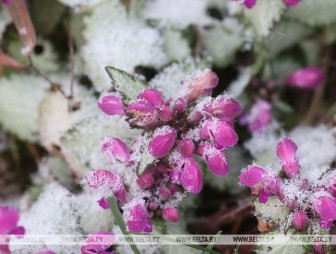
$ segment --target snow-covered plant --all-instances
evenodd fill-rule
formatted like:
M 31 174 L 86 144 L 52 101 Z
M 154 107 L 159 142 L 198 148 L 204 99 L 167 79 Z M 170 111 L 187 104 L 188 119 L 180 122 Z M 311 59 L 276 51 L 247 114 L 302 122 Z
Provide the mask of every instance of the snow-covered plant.
M 102 152 L 111 163 L 111 169 L 102 169 L 91 172 L 84 178 L 90 187 L 104 191 L 105 197 L 113 195 L 119 200 L 123 211 L 124 218 L 130 231 L 135 232 L 152 232 L 150 219 L 158 217 L 170 222 L 177 222 L 180 216 L 177 207 L 184 195 L 184 191 L 195 194 L 199 193 L 203 186 L 203 178 L 201 168 L 201 161 L 205 162 L 212 173 L 218 176 L 225 176 L 229 170 L 228 163 L 224 153 L 227 148 L 235 146 L 239 140 L 234 128 L 233 118 L 241 112 L 240 104 L 236 100 L 225 94 L 214 98 L 207 96 L 217 85 L 218 81 L 217 75 L 209 69 L 197 71 L 184 80 L 175 99 L 164 100 L 160 92 L 152 87 L 141 90 L 132 98 L 127 100 L 118 92 L 104 93 L 100 96 L 98 106 L 106 115 L 123 115 L 132 128 L 139 128 L 143 130 L 143 134 L 135 139 L 130 148 L 121 140 L 116 137 L 106 137 L 102 139 Z M 127 75 L 118 71 L 118 75 Z M 113 79 L 115 74 L 110 73 Z M 108 206 L 102 202 L 103 207 Z M 113 68 L 113 73 L 117 72 Z
M 303 176 L 300 171 L 300 161 L 297 155 L 297 147 L 292 139 L 287 137 L 280 140 L 277 145 L 276 153 L 281 162 L 282 168 L 285 174 L 284 178 L 268 169 L 255 165 L 249 166 L 243 170 L 239 178 L 241 184 L 250 187 L 254 193 L 259 195 L 259 202 L 263 204 L 268 202 L 269 197 L 274 196 L 288 208 L 287 221 L 284 225 L 277 225 L 286 232 L 291 225 L 299 231 L 309 230 L 307 231 L 312 234 L 320 232 L 317 226 L 319 224 L 320 229 L 327 229 L 331 228 L 336 218 L 335 210 L 336 206 L 335 191 L 335 170 L 326 171 L 313 180 Z M 310 172 L 314 175 L 316 173 Z

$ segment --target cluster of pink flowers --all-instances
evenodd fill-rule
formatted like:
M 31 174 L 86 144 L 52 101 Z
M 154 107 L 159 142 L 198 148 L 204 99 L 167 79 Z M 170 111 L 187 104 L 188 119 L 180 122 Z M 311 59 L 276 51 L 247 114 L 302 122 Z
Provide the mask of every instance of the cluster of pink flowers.
M 231 0 L 233 1 L 237 1 L 242 2 L 245 6 L 245 7 L 249 9 L 253 8 L 257 1 L 258 0 L 242 0 L 244 1 L 238 0 Z M 283 0 L 284 4 L 287 6 L 292 6 L 296 5 L 302 1 L 303 0 Z
M 309 181 L 308 179 L 300 177 L 300 168 L 299 161 L 296 154 L 297 150 L 297 146 L 291 139 L 286 137 L 280 140 L 277 145 L 276 153 L 281 162 L 282 168 L 288 178 L 282 179 L 277 175 L 256 165 L 252 165 L 243 170 L 239 178 L 241 183 L 251 188 L 255 191 L 259 193 L 259 201 L 265 204 L 270 196 L 275 196 L 290 209 L 291 213 L 290 217 L 293 226 L 298 230 L 306 230 L 309 224 L 318 221 L 321 228 L 326 229 L 331 228 L 336 218 L 336 175 L 332 170 L 329 174 L 325 174 L 315 181 Z
M 145 172 L 137 176 L 136 182 L 140 192 L 144 192 L 142 200 L 138 200 L 128 191 L 129 187 L 125 182 L 122 175 L 105 169 L 93 171 L 85 177 L 89 186 L 97 189 L 108 190 L 117 198 L 122 206 L 126 223 L 131 232 L 151 232 L 152 225 L 149 219 L 155 217 L 160 217 L 167 221 L 174 222 L 179 221 L 179 213 L 171 199 L 176 194 L 184 192 L 180 185 L 187 192 L 196 194 L 202 190 L 203 180 L 200 162 L 204 161 L 211 172 L 219 176 L 225 176 L 229 170 L 228 164 L 224 152 L 229 147 L 235 146 L 238 141 L 238 137 L 234 129 L 234 119 L 241 111 L 241 106 L 237 101 L 224 94 L 215 98 L 206 95 L 210 94 L 219 81 L 216 74 L 209 70 L 197 72 L 182 83 L 181 90 L 183 94 L 176 99 L 165 100 L 158 90 L 150 88 L 139 93 L 136 99 L 126 104 L 118 93 L 111 93 L 103 94 L 99 100 L 99 108 L 108 115 L 118 115 L 125 116 L 131 127 L 144 129 L 143 139 L 139 141 L 146 144 L 147 151 L 154 159 Z M 113 168 L 119 163 L 123 164 L 125 172 L 135 172 L 140 162 L 135 154 L 139 153 L 138 141 L 134 142 L 130 150 L 123 141 L 115 137 L 107 137 L 102 140 L 102 151 L 110 160 Z M 107 208 L 106 199 L 98 201 L 102 207 Z

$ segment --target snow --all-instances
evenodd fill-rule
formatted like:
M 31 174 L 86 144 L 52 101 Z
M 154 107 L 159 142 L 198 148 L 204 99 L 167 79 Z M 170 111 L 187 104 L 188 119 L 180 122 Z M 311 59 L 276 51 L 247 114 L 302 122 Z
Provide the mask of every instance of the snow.
M 83 34 L 86 41 L 80 53 L 84 61 L 84 66 L 85 70 L 93 82 L 95 88 L 99 91 L 107 90 L 110 86 L 110 80 L 104 70 L 104 66 L 112 66 L 133 74 L 136 66 L 149 66 L 158 68 L 166 63 L 167 58 L 163 50 L 163 40 L 157 30 L 148 26 L 142 21 L 130 14 L 128 15 L 124 6 L 118 1 L 107 1 L 93 9 L 92 13 L 84 19 L 85 27 Z

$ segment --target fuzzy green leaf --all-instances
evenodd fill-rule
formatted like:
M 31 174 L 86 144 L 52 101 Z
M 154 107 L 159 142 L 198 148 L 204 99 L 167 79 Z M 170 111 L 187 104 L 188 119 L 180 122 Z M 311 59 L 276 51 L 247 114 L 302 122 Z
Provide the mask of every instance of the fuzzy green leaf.
M 105 67 L 106 71 L 111 79 L 113 85 L 112 89 L 119 92 L 124 96 L 126 101 L 136 99 L 138 93 L 146 89 L 147 85 L 145 82 L 119 69 L 112 67 L 109 66 Z

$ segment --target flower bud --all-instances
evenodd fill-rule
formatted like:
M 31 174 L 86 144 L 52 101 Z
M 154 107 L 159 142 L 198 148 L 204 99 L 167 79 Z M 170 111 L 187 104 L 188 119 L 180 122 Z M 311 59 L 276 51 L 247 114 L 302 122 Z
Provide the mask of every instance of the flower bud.
M 166 156 L 172 148 L 174 146 L 177 135 L 177 134 L 176 130 L 169 126 L 164 126 L 156 129 L 152 138 L 149 143 L 148 147 L 149 151 L 154 157 L 158 158 L 162 158 Z
M 154 107 L 159 108 L 164 104 L 164 101 L 162 97 L 160 92 L 158 90 L 154 89 L 146 89 L 137 96 L 138 99 L 144 99 L 151 103 Z
M 309 89 L 313 89 L 321 85 L 323 80 L 324 80 L 324 74 L 321 70 L 320 68 L 314 67 L 308 67 L 294 71 L 287 79 L 287 82 L 292 86 Z
M 128 229 L 132 232 L 143 232 L 146 228 L 148 224 L 147 213 L 145 206 L 142 204 L 136 204 L 136 205 L 132 207 L 128 212 L 127 210 L 126 219 Z
M 181 154 L 185 157 L 190 157 L 192 154 L 195 148 L 195 146 L 192 140 L 187 138 L 183 139 L 178 143 L 178 146 L 177 146 Z
M 150 209 L 154 211 L 159 207 L 159 206 L 158 202 L 157 202 L 153 200 L 151 201 L 150 201 L 148 206 L 149 208 Z
M 181 170 L 180 180 L 182 185 L 187 191 L 195 194 L 199 193 L 202 189 L 203 185 L 203 180 L 202 173 L 198 164 L 192 157 L 188 157 L 183 159 L 181 167 L 182 171 Z
M 81 248 L 81 250 L 82 254 L 102 253 L 112 246 L 115 240 L 114 234 L 110 232 L 103 231 L 99 231 L 92 234 L 90 234 L 84 245 Z M 99 239 L 99 243 L 98 245 L 98 240 L 96 239 Z
M 167 201 L 172 195 L 172 193 L 170 189 L 166 187 L 165 187 L 159 190 L 159 197 L 161 201 Z
M 229 168 L 227 162 L 227 160 L 224 154 L 220 151 L 214 148 L 213 148 L 205 151 L 204 157 L 209 169 L 215 174 L 219 176 L 224 176 L 229 172 Z
M 326 220 L 320 219 L 319 222 L 321 228 L 324 229 L 330 229 L 333 225 L 334 221 L 332 220 Z
M 319 216 L 321 219 L 326 220 L 336 220 L 336 202 L 333 198 L 325 196 L 321 196 L 319 197 L 314 199 L 313 202 L 313 207 L 315 211 Z
M 179 212 L 176 208 L 172 207 L 168 207 L 164 209 L 163 210 L 163 218 L 165 221 L 172 222 L 178 222 L 179 220 Z
M 104 197 L 100 199 L 96 202 L 99 204 L 100 208 L 101 207 L 104 209 L 109 209 L 110 207 L 106 199 Z
M 208 113 L 222 120 L 233 118 L 240 114 L 242 110 L 240 105 L 239 102 L 234 99 L 222 96 L 223 97 L 219 97 L 205 105 L 204 110 Z
M 214 72 L 210 70 L 204 70 L 206 71 L 196 73 L 196 74 L 190 77 L 182 83 L 183 85 L 188 87 L 187 102 L 190 103 L 194 101 L 199 97 L 202 95 L 206 94 L 210 94 L 212 92 L 213 88 L 217 86 L 219 80 L 217 74 Z
M 5 234 L 3 235 L 9 234 L 16 228 L 18 220 L 19 220 L 19 214 L 16 208 L 9 206 L 0 206 L 0 235 Z
M 173 105 L 173 109 L 177 112 L 182 112 L 187 108 L 187 104 L 186 100 L 182 98 L 179 98 L 175 100 Z
M 120 161 L 125 163 L 129 163 L 130 161 L 130 152 L 128 148 L 125 143 L 120 140 L 120 139 L 112 137 L 104 137 L 101 142 L 102 152 L 110 159 L 114 158 Z
M 245 169 L 244 169 L 239 177 L 240 182 L 244 185 L 249 186 L 247 187 L 252 187 L 259 183 L 260 183 L 263 181 L 265 173 L 265 170 L 257 166 L 250 166 Z
M 173 110 L 169 107 L 168 106 L 164 106 L 160 108 L 159 117 L 161 121 L 166 122 L 170 121 L 174 118 L 174 114 Z
M 313 246 L 314 250 L 319 254 L 324 254 L 325 253 L 324 250 L 323 246 L 319 244 L 317 244 Z
M 245 7 L 249 9 L 252 9 L 256 3 L 257 0 L 245 0 L 244 3 Z
M 224 122 L 208 121 L 201 130 L 200 135 L 202 139 L 207 138 L 209 138 L 214 139 L 219 147 L 231 147 L 236 145 L 238 141 L 238 136 L 233 128 Z
M 300 175 L 298 160 L 296 156 L 297 147 L 293 140 L 289 139 L 291 138 L 286 137 L 279 141 L 277 145 L 276 152 L 277 155 L 281 161 L 284 170 L 286 174 L 289 178 L 294 178 L 299 177 L 299 173 Z
M 307 228 L 308 224 L 308 220 L 309 220 L 307 215 L 306 212 L 302 211 L 296 211 L 293 216 L 293 222 L 292 220 L 294 227 L 298 230 L 305 230 Z
M 145 174 L 139 176 L 137 180 L 137 182 L 141 188 L 146 189 L 147 189 L 153 186 L 155 182 L 155 180 L 152 175 L 152 174 L 145 172 L 147 173 L 143 173 Z
M 115 93 L 103 93 L 100 97 L 98 102 L 98 106 L 105 114 L 110 115 L 124 115 L 124 108 L 125 108 L 122 102 L 119 94 Z
M 261 189 L 259 193 L 259 194 L 258 198 L 260 203 L 264 204 L 267 203 L 268 198 L 271 196 L 271 192 L 270 194 L 267 190 L 264 189 Z
M 130 120 L 132 124 L 139 126 L 146 126 L 155 124 L 157 122 L 159 114 L 157 109 L 148 101 L 146 100 L 140 99 L 136 101 L 129 104 L 127 108 L 128 113 L 132 114 L 133 118 Z
M 303 0 L 283 0 L 286 6 L 292 6 L 296 5 L 302 1 Z

